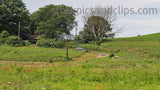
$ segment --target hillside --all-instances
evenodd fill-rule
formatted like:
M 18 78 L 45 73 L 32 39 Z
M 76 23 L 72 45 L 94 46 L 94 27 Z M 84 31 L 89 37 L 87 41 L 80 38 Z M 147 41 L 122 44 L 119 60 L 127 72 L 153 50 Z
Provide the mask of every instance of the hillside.
M 160 41 L 160 33 L 154 33 L 156 34 L 152 34 L 140 36 L 135 37 L 123 38 L 116 38 L 116 40 L 132 40 L 145 41 Z

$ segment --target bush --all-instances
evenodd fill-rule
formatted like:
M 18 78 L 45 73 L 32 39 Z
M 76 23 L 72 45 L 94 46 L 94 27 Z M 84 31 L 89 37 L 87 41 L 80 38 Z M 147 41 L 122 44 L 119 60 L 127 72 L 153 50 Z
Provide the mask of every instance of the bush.
M 115 55 L 114 54 L 110 54 L 109 57 L 110 58 L 114 57 Z
M 58 48 L 62 48 L 65 47 L 65 43 L 61 41 L 57 41 L 54 43 L 54 47 Z
M 1 34 L 0 35 L 0 44 L 4 44 L 5 43 L 7 38 L 9 37 L 9 33 L 8 32 L 4 30 L 4 32 L 3 30 Z
M 53 47 L 58 48 L 63 48 L 65 45 L 65 43 L 61 41 L 56 41 L 56 39 L 41 39 L 37 41 L 36 45 L 42 47 L 50 47 L 55 48 Z
M 42 47 L 54 47 L 54 45 L 55 39 L 41 39 L 37 41 L 36 45 Z
M 20 46 L 24 46 L 24 44 L 20 38 L 20 43 L 18 40 L 18 36 L 9 36 L 6 41 L 5 43 L 8 45 L 10 45 L 16 47 Z
M 30 46 L 32 44 L 27 40 L 25 40 L 25 46 Z

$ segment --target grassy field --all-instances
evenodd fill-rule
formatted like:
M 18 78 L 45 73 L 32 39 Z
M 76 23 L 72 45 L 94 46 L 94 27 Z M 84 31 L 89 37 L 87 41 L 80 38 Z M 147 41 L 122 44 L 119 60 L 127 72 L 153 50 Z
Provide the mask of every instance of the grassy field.
M 77 51 L 73 49 L 70 49 L 70 55 L 73 61 L 67 61 L 63 60 L 65 56 L 65 50 L 63 49 L 44 48 L 32 47 L 25 47 L 17 48 L 1 46 L 0 49 L 0 59 L 3 61 L 0 61 L 0 90 L 160 90 L 160 46 L 159 39 L 156 37 L 160 34 L 152 34 L 154 35 L 140 36 L 144 39 L 137 37 L 121 39 L 112 39 L 111 41 L 103 43 L 100 48 L 97 49 L 97 46 L 94 44 L 82 44 L 78 46 L 85 47 L 93 53 L 85 53 L 82 51 Z M 117 57 L 112 58 L 106 57 L 99 57 L 97 53 L 109 54 L 113 54 Z M 6 62 L 8 61 L 39 61 L 37 62 Z M 56 61 L 53 63 L 47 62 L 51 59 Z M 64 62 L 58 62 L 62 60 Z M 43 61 L 45 62 L 38 62 Z
M 0 49 L 0 60 L 7 61 L 32 61 L 36 62 L 34 61 L 45 62 L 51 62 L 64 61 L 66 58 L 66 49 L 60 49 L 52 48 L 48 48 L 32 47 L 15 47 L 1 46 Z M 69 52 L 70 58 L 75 58 L 80 56 L 85 53 L 83 52 L 85 51 L 79 51 L 72 49 L 70 49 Z

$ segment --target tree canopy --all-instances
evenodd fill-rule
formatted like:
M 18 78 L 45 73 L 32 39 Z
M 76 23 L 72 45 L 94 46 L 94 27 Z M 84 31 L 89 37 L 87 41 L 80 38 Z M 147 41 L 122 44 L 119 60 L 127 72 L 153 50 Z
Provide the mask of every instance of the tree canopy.
M 63 34 L 65 34 L 69 35 L 71 30 L 76 26 L 75 17 L 75 13 L 76 11 L 70 7 L 63 5 L 53 5 L 51 4 L 46 6 L 42 8 L 41 8 L 37 11 L 33 13 L 30 17 L 31 19 L 31 25 L 32 33 L 35 32 L 37 34 L 44 34 L 46 38 L 56 38 Z
M 2 32 L 2 30 L 5 30 L 9 32 L 11 36 L 12 35 L 18 35 L 18 25 L 20 21 L 21 25 L 21 36 L 24 40 L 30 32 L 28 25 L 29 25 L 30 20 L 28 14 L 29 16 L 29 11 L 27 10 L 25 4 L 21 1 L 23 0 L 0 0 L 0 32 Z
M 107 37 L 105 38 L 109 37 L 111 37 L 115 34 L 113 34 L 112 35 L 108 33 L 112 31 L 111 24 L 104 18 L 100 16 L 92 16 L 88 18 L 87 23 L 84 25 L 84 29 L 81 33 L 80 31 L 80 35 L 83 36 L 81 37 L 90 41 L 95 40 L 97 39 Z

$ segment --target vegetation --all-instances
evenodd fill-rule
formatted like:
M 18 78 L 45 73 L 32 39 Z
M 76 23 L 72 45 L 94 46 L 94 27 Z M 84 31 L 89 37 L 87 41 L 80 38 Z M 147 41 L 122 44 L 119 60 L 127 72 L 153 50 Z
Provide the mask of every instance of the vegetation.
M 65 34 L 69 35 L 71 30 L 72 30 L 74 26 L 75 27 L 76 24 L 75 19 L 75 13 L 76 11 L 70 7 L 63 5 L 53 5 L 51 4 L 39 9 L 39 10 L 35 12 L 31 15 L 30 16 L 32 20 L 30 21 L 32 21 L 31 25 L 32 27 L 30 28 L 34 30 L 31 31 L 37 30 L 34 32 L 38 34 L 41 33 L 39 34 L 44 34 L 46 38 L 51 39 L 55 38 L 59 38 L 61 36 L 59 35 Z
M 154 33 L 156 34 L 152 34 L 140 36 L 140 35 L 136 37 L 123 38 L 119 38 L 115 40 L 125 40 L 132 41 L 130 40 L 134 41 L 132 40 L 139 41 L 160 41 L 159 37 L 160 39 L 160 33 Z
M 108 33 L 112 31 L 111 25 L 109 23 L 105 18 L 98 16 L 92 16 L 90 17 L 89 17 L 87 22 L 84 27 L 84 31 L 83 31 L 80 33 L 82 38 L 88 41 L 98 40 L 96 39 L 101 38 L 105 37 L 108 38 L 110 36 L 111 37 L 115 34 L 110 35 L 110 33 L 108 36 Z
M 112 37 L 116 33 L 112 31 L 112 23 L 115 19 L 115 15 L 110 13 L 109 12 L 109 7 L 104 13 L 100 6 L 97 14 L 92 12 L 85 16 L 85 23 L 84 30 L 75 39 L 75 44 L 72 40 L 68 42 L 69 52 L 69 58 L 66 57 L 67 52 L 66 51 L 64 39 L 63 35 L 70 35 L 70 31 L 76 26 L 75 17 L 75 10 L 70 7 L 63 5 L 48 5 L 39 9 L 39 10 L 30 15 L 29 14 L 22 0 L 1 0 L 0 3 L 0 59 L 0 90 L 69 90 L 136 90 L 159 90 L 160 88 L 160 47 L 160 33 L 142 36 L 127 38 L 105 39 L 104 38 Z M 23 40 L 27 38 L 28 34 L 45 34 L 40 36 L 36 44 L 38 46 L 31 46 L 31 43 L 27 40 Z M 20 24 L 21 34 L 21 38 L 17 36 L 19 24 Z M 88 44 L 77 44 L 80 39 L 84 40 Z M 76 47 L 85 48 L 87 52 L 80 50 L 75 50 Z
M 0 45 L 5 43 L 8 37 L 9 37 L 9 33 L 7 31 L 3 30 L 1 34 L 0 32 Z
M 30 46 L 31 44 L 32 43 L 27 40 L 25 40 L 24 44 L 25 42 L 25 46 Z
M 114 90 L 112 89 L 119 90 L 135 90 L 139 89 L 144 90 L 159 90 L 160 80 L 160 68 L 159 63 L 160 65 L 159 49 L 160 51 L 159 44 L 160 46 L 159 40 L 156 41 L 150 41 L 151 37 L 148 41 L 143 41 L 141 38 L 141 41 L 134 39 L 134 41 L 127 39 L 112 39 L 111 41 L 103 43 L 97 51 L 95 51 L 98 45 L 94 44 L 82 44 L 78 46 L 83 47 L 88 49 L 94 53 L 85 53 L 85 55 L 83 51 L 78 51 L 70 49 L 70 55 L 73 61 L 57 62 L 58 61 L 64 61 L 65 55 L 64 49 L 47 48 L 29 47 L 24 47 L 18 48 L 2 46 L 0 48 L 0 57 L 1 61 L 0 66 L 0 89 L 5 90 L 19 89 L 24 90 L 29 89 L 36 90 L 42 89 L 51 90 L 56 89 L 54 90 L 64 89 L 77 90 L 75 89 L 81 90 L 85 89 L 90 90 Z M 6 61 L 11 61 L 9 60 L 16 61 L 42 61 L 40 62 L 3 62 Z M 99 54 L 96 53 L 106 53 L 107 57 L 99 58 Z M 147 38 L 149 36 L 143 36 L 143 38 Z M 151 39 L 155 40 L 156 36 Z M 47 61 L 49 63 L 43 63 Z
M 11 35 L 18 35 L 18 26 L 20 21 L 21 27 L 21 38 L 26 39 L 28 35 L 29 33 L 30 35 L 29 24 L 30 20 L 28 14 L 29 16 L 29 11 L 27 10 L 25 4 L 21 1 L 23 0 L 0 0 L 0 13 L 1 11 L 0 16 L 0 34 L 2 31 L 3 30 L 9 31 L 7 32 Z
M 36 45 L 40 47 L 45 47 L 58 48 L 64 48 L 65 47 L 65 43 L 62 41 L 56 41 L 56 39 L 41 39 L 37 41 Z
M 50 60 L 54 62 L 61 61 L 65 61 L 66 59 L 65 49 L 48 48 L 44 48 L 32 47 L 15 47 L 1 46 L 0 49 L 0 60 L 7 61 L 34 61 L 35 63 L 35 61 L 39 62 L 37 61 L 42 62 L 49 62 Z M 69 57 L 72 58 L 78 57 L 84 53 L 83 51 L 78 51 L 71 49 L 69 51 Z

